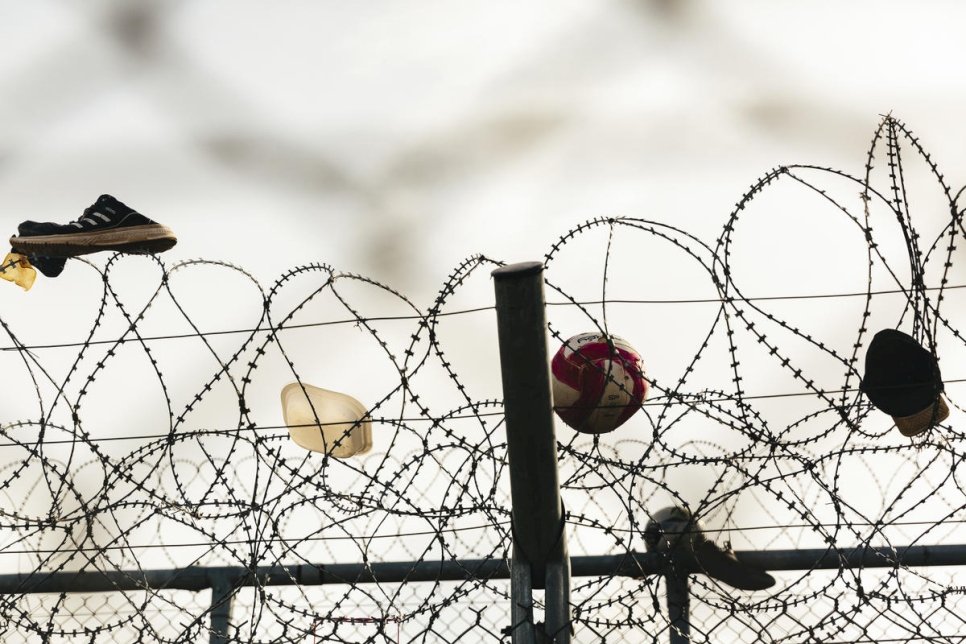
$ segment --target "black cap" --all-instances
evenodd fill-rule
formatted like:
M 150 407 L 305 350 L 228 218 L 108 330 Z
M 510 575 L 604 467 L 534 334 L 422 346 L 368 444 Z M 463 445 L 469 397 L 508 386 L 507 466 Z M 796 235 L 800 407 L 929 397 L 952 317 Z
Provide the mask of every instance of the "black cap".
M 936 358 L 908 335 L 895 329 L 884 329 L 875 335 L 866 354 L 865 375 L 859 386 L 874 406 L 893 417 L 903 434 L 909 436 L 922 432 L 948 416 L 948 409 L 941 397 L 944 387 Z

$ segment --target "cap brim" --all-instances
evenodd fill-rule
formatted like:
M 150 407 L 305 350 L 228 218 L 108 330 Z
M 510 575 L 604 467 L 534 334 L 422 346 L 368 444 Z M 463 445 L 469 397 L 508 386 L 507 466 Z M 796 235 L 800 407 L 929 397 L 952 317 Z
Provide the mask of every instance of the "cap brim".
M 949 409 L 943 397 L 939 396 L 936 402 L 921 411 L 911 415 L 902 417 L 893 417 L 896 426 L 904 436 L 911 437 L 918 435 L 948 418 L 949 414 Z

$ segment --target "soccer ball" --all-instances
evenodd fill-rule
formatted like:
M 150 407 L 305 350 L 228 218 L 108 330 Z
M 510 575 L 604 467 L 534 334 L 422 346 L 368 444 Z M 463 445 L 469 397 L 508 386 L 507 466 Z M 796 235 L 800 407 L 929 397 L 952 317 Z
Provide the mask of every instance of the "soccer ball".
M 551 361 L 552 386 L 555 412 L 569 426 L 582 433 L 599 434 L 612 431 L 629 419 L 638 409 L 647 396 L 648 387 L 640 354 L 625 340 L 616 336 L 606 336 L 599 333 L 583 333 L 570 338 L 560 348 Z

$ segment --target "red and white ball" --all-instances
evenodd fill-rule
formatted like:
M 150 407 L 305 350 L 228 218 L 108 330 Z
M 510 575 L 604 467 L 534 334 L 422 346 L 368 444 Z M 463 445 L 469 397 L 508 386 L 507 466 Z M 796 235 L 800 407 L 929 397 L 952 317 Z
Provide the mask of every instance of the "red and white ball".
M 609 337 L 596 332 L 574 335 L 562 345 L 551 361 L 552 386 L 555 412 L 566 424 L 579 432 L 597 434 L 613 431 L 636 413 L 647 396 L 648 388 L 641 356 L 626 340 L 613 335 Z

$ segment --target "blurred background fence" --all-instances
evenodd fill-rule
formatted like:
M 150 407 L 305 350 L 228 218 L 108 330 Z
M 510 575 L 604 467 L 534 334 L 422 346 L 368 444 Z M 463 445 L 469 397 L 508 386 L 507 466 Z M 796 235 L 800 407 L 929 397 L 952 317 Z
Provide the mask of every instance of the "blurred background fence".
M 490 272 L 503 262 L 475 255 L 456 267 L 427 307 L 387 285 L 322 264 L 297 267 L 266 288 L 241 267 L 202 259 L 166 265 L 160 258 L 115 255 L 72 260 L 57 281 L 39 281 L 18 307 L 3 309 L 0 505 L 0 635 L 8 642 L 203 642 L 215 637 L 241 642 L 505 642 L 510 610 L 506 568 L 511 545 L 505 435 Z M 742 558 L 772 570 L 778 584 L 766 591 L 739 591 L 698 573 L 689 578 L 690 636 L 694 641 L 807 642 L 961 641 L 966 604 L 955 566 L 966 563 L 960 395 L 966 344 L 957 324 L 963 313 L 962 206 L 956 193 L 905 125 L 887 116 L 876 130 L 861 174 L 813 166 L 780 166 L 755 183 L 736 206 L 716 240 L 704 241 L 668 223 L 628 217 L 598 217 L 563 234 L 545 255 L 550 349 L 577 332 L 600 330 L 626 337 L 643 355 L 652 394 L 632 420 L 610 434 L 589 437 L 558 423 L 560 477 L 574 574 L 572 600 L 575 641 L 667 641 L 672 635 L 664 578 L 641 566 L 644 528 L 655 512 L 670 505 L 687 505 L 719 543 L 730 542 Z M 881 328 L 901 328 L 939 356 L 952 414 L 946 422 L 914 439 L 905 438 L 858 391 L 867 341 Z M 372 420 L 373 451 L 344 460 L 305 451 L 290 441 L 278 395 L 293 380 L 345 393 L 364 401 Z

